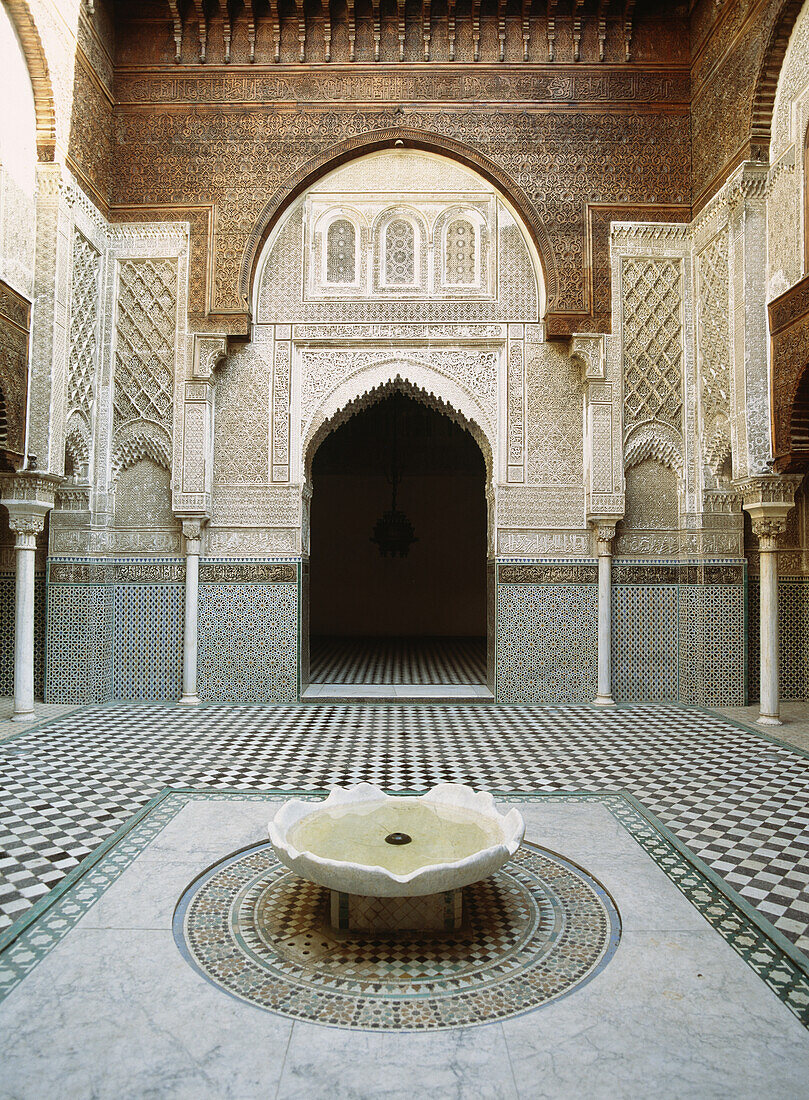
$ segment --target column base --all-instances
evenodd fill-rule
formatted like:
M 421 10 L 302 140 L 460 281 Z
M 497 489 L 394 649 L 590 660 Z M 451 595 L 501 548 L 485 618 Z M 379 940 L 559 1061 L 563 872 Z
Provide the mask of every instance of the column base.
M 200 705 L 200 697 L 196 694 L 183 694 L 178 702 L 178 705 L 189 706 L 195 706 Z
M 779 726 L 783 724 L 782 720 L 777 716 L 761 714 L 756 720 L 757 725 L 758 724 L 770 726 Z
M 611 695 L 604 695 L 598 694 L 592 701 L 592 705 L 597 706 L 602 706 L 604 707 L 617 705 Z
M 11 721 L 20 722 L 29 722 L 36 719 L 36 714 L 34 710 L 29 710 L 31 711 L 15 712 L 11 717 Z

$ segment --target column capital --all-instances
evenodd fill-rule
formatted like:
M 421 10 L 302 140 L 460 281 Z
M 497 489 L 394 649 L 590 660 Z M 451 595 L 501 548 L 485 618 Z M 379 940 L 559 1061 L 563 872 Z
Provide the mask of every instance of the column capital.
M 182 523 L 182 532 L 186 542 L 186 551 L 192 553 L 199 553 L 199 543 L 201 539 L 204 526 L 208 523 L 209 516 L 196 516 L 192 517 L 184 516 L 178 516 Z M 197 543 L 196 547 L 192 548 L 189 543 Z
M 763 515 L 770 512 L 777 515 L 782 511 L 785 516 L 794 505 L 794 495 L 802 480 L 802 476 L 793 474 L 763 474 L 742 479 L 733 483 L 734 490 L 741 493 L 743 506 L 755 519 L 755 512 Z
M 615 537 L 616 527 L 619 517 L 601 517 L 589 516 L 588 521 L 594 532 L 596 537 L 598 556 L 610 556 L 612 553 L 612 541 Z
M 773 551 L 777 550 L 777 542 L 786 529 L 786 515 L 780 517 L 771 515 L 753 519 L 752 524 L 753 533 L 759 539 L 759 547 L 762 552 Z

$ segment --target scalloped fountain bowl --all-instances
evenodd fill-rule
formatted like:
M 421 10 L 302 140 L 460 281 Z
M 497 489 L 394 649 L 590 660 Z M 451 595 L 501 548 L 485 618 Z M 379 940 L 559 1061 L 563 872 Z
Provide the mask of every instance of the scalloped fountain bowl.
M 497 810 L 492 795 L 458 784 L 439 784 L 422 796 L 389 796 L 373 784 L 363 783 L 351 788 L 334 787 L 325 801 L 315 805 L 295 799 L 285 803 L 269 826 L 269 837 L 278 859 L 302 878 L 343 894 L 378 898 L 419 897 L 452 891 L 489 877 L 518 850 L 526 828 L 522 817 L 515 808 L 504 815 Z

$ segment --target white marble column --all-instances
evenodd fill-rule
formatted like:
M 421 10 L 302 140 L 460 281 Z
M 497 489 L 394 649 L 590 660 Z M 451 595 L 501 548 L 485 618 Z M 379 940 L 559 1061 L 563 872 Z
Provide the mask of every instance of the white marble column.
M 737 483 L 743 494 L 743 507 L 750 514 L 753 532 L 759 541 L 760 561 L 760 713 L 757 721 L 763 725 L 780 725 L 779 609 L 778 592 L 778 539 L 785 532 L 787 516 L 794 505 L 794 494 L 801 480 L 801 474 L 766 474 L 749 478 Z
M 598 670 L 597 693 L 593 703 L 600 706 L 615 706 L 611 688 L 611 578 L 612 542 L 615 532 L 615 524 L 598 523 L 596 527 L 598 564 Z
M 16 567 L 15 610 L 14 709 L 12 721 L 31 721 L 34 717 L 34 613 L 36 537 L 44 528 L 44 516 L 22 516 L 10 511 L 10 526 L 16 537 L 15 545 Z
M 202 522 L 184 520 L 183 525 L 186 559 L 184 628 L 183 667 L 183 690 L 180 705 L 198 705 L 200 701 L 197 689 L 198 619 L 199 567 L 201 544 Z
M 784 520 L 768 518 L 753 521 L 753 530 L 759 541 L 760 565 L 760 714 L 757 722 L 763 725 L 780 725 L 780 688 L 777 542 L 785 527 Z

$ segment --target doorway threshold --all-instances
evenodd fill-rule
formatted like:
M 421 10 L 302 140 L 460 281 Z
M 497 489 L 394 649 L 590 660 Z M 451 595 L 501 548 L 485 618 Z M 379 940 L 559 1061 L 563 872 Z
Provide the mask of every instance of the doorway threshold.
M 368 702 L 493 703 L 495 698 L 489 688 L 482 684 L 373 684 L 312 683 L 301 693 L 301 702 L 308 703 Z

